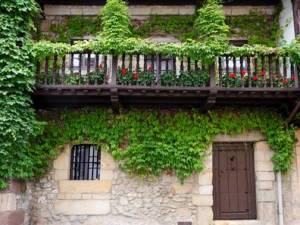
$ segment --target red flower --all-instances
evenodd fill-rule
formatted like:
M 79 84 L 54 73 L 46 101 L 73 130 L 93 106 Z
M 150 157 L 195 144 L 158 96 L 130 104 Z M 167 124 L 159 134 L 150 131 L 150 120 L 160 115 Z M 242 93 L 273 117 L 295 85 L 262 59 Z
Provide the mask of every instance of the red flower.
M 257 81 L 258 80 L 258 76 L 256 75 L 254 76 L 253 77 L 253 81 Z
M 231 73 L 230 72 L 229 77 L 235 79 L 236 78 L 236 74 L 235 73 Z
M 135 80 L 135 81 L 139 79 L 139 75 L 137 71 L 133 72 L 133 80 Z
M 127 69 L 126 68 L 122 68 L 121 72 L 122 76 L 125 76 L 127 72 Z
M 260 74 L 261 76 L 265 76 L 266 74 L 266 73 L 265 69 L 262 69 Z
M 281 81 L 281 82 L 286 85 L 287 83 L 288 85 L 288 81 L 289 82 L 287 78 L 286 78 Z
M 247 74 L 247 70 L 243 69 L 241 72 L 242 77 L 243 77 Z
M 150 72 L 153 72 L 153 67 L 154 66 L 150 65 L 147 70 Z

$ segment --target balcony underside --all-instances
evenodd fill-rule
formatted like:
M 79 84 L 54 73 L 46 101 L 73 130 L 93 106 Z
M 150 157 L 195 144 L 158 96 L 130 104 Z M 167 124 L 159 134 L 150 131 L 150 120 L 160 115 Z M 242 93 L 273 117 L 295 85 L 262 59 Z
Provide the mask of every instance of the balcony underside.
M 102 85 L 71 86 L 53 85 L 40 85 L 33 94 L 33 99 L 34 103 L 37 108 L 66 107 L 91 106 L 106 105 L 108 106 L 113 105 L 116 110 L 118 105 L 127 106 L 150 105 L 160 107 L 194 107 L 206 110 L 216 105 L 234 105 L 257 106 L 267 106 L 278 107 L 284 104 L 288 106 L 293 107 L 295 103 L 300 97 L 300 88 L 245 88 L 199 87 L 195 88 L 181 87 L 148 87 L 144 86 Z

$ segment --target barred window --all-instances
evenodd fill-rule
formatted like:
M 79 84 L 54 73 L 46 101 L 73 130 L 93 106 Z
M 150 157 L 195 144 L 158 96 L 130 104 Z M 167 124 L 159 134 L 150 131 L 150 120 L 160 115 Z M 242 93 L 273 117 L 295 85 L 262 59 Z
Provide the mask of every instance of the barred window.
M 100 163 L 101 153 L 97 145 L 83 144 L 79 145 L 75 145 L 72 147 L 71 154 L 70 178 L 72 180 L 95 180 L 100 179 Z

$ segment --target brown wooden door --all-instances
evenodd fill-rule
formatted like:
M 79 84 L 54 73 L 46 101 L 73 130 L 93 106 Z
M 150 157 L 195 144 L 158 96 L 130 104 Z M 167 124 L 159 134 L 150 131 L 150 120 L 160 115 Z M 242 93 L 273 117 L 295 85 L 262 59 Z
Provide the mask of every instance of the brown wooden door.
M 254 160 L 254 153 L 252 143 L 215 143 L 213 146 L 213 171 L 214 203 L 214 219 L 230 220 L 239 219 L 256 219 L 256 206 L 255 183 Z

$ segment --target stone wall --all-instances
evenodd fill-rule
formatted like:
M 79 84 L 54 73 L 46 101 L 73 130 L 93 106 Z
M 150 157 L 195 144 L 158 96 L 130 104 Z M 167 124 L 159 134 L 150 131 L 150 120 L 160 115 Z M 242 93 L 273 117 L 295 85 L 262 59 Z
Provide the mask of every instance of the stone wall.
M 29 195 L 25 193 L 25 184 L 20 182 L 14 181 L 10 181 L 9 183 L 9 187 L 4 191 L 0 192 L 0 224 L 3 225 L 19 225 L 28 224 L 31 222 L 27 219 L 30 218 L 29 211 L 30 213 L 30 208 L 29 203 L 30 199 Z M 27 218 L 26 220 L 24 219 Z
M 101 163 L 100 180 L 90 181 L 69 181 L 70 150 L 71 146 L 67 146 L 55 161 L 52 170 L 44 177 L 37 182 L 24 184 L 12 181 L 8 189 L 0 193 L 0 225 L 96 225 L 175 225 L 179 222 L 190 222 L 194 225 L 278 225 L 277 200 L 277 184 L 272 167 L 271 159 L 273 154 L 262 135 L 258 132 L 249 132 L 249 133 L 233 137 L 220 135 L 215 138 L 215 142 L 254 142 L 257 208 L 258 220 L 228 221 L 214 221 L 213 216 L 212 155 L 208 156 L 205 162 L 205 170 L 199 174 L 194 174 L 182 185 L 175 176 L 169 173 L 160 177 L 146 180 L 135 177 L 131 177 L 120 170 L 116 162 L 102 148 L 101 157 Z M 296 143 L 294 166 L 290 172 L 282 176 L 285 225 L 300 225 L 300 142 Z M 297 130 L 297 137 L 300 141 L 300 130 Z
M 199 174 L 194 174 L 182 185 L 176 177 L 171 174 L 164 174 L 163 177 L 144 180 L 136 177 L 131 177 L 120 170 L 117 164 L 103 148 L 101 154 L 101 163 L 100 180 L 92 181 L 69 181 L 70 150 L 71 146 L 67 146 L 54 163 L 53 170 L 38 182 L 28 185 L 27 195 L 31 197 L 31 214 L 26 214 L 27 222 L 23 225 L 96 225 L 175 225 L 179 222 L 190 222 L 194 225 L 273 225 L 277 224 L 277 207 L 275 174 L 273 173 L 271 160 L 272 154 L 263 136 L 258 132 L 251 132 L 244 135 L 232 137 L 221 135 L 216 137 L 215 142 L 239 142 L 244 141 L 255 142 L 255 161 L 257 206 L 258 216 L 257 220 L 229 221 L 213 221 L 213 214 L 212 157 L 211 153 L 207 158 L 205 170 Z M 284 194 L 290 193 L 287 188 Z M 290 208 L 286 211 L 290 216 Z

